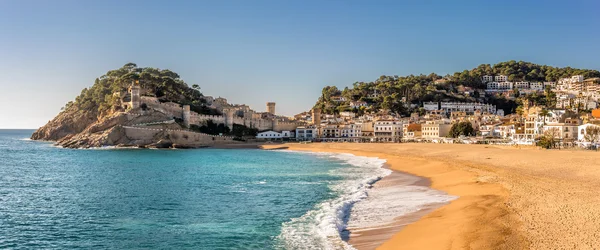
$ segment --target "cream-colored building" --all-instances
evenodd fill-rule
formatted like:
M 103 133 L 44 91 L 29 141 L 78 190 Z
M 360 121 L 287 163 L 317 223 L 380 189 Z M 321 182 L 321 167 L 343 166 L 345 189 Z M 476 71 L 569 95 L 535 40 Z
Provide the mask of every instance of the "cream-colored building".
M 445 122 L 439 121 L 429 121 L 425 124 L 421 125 L 422 138 L 427 139 L 437 139 L 442 137 L 446 137 L 449 135 L 450 129 L 452 125 Z
M 374 136 L 375 141 L 386 142 L 397 142 L 401 140 L 402 136 L 403 129 L 403 125 L 401 121 L 393 120 L 379 120 L 374 122 L 374 132 L 375 138 Z

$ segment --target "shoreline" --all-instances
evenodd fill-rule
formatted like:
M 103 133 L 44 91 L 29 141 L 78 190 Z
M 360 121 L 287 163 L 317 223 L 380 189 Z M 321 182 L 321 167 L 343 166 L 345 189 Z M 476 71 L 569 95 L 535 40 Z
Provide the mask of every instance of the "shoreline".
M 449 162 L 434 158 L 399 155 L 394 152 L 385 152 L 377 149 L 384 146 L 393 147 L 399 144 L 380 144 L 376 146 L 365 147 L 363 144 L 286 144 L 284 145 L 263 145 L 262 149 L 286 149 L 300 151 L 339 153 L 350 153 L 357 156 L 375 157 L 386 160 L 386 163 L 392 170 L 431 180 L 431 184 L 429 188 L 442 191 L 458 198 L 444 205 L 429 208 L 410 214 L 398 216 L 394 220 L 393 226 L 362 231 L 362 236 L 350 237 L 349 243 L 359 249 L 411 249 L 440 249 L 467 248 L 486 249 L 509 248 L 528 248 L 529 244 L 521 232 L 516 229 L 522 224 L 509 209 L 506 205 L 509 193 L 503 186 L 497 183 L 483 181 L 478 173 L 462 169 Z
M 348 228 L 350 235 L 348 243 L 358 250 L 368 250 L 375 249 L 381 245 L 406 226 L 415 222 L 427 214 L 440 207 L 449 203 L 448 201 L 443 203 L 428 203 L 420 206 L 418 211 L 412 212 L 394 217 L 392 220 L 385 224 L 371 227 L 366 227 Z M 429 178 L 418 176 L 405 172 L 392 169 L 387 162 L 383 167 L 393 171 L 391 174 L 384 177 L 380 180 L 373 184 L 372 190 L 399 187 L 417 186 L 431 189 L 431 181 Z M 417 179 L 414 181 L 406 181 L 407 176 Z

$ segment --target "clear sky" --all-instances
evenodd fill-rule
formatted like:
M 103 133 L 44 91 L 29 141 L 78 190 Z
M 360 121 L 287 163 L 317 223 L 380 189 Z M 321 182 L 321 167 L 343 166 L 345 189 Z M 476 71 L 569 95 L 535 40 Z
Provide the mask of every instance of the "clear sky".
M 515 59 L 550 65 L 600 69 L 600 0 L 485 1 L 475 0 L 447 1 L 374 1 L 354 0 L 283 1 L 279 0 L 199 1 L 56 1 L 0 0 L 0 128 L 37 128 L 55 116 L 63 105 L 77 96 L 83 88 L 92 85 L 96 77 L 130 62 L 145 66 L 167 68 L 179 73 L 188 84 L 200 84 L 203 94 L 226 97 L 231 103 L 244 103 L 259 111 L 264 111 L 266 101 L 276 101 L 278 114 L 290 115 L 310 109 L 325 85 L 349 86 L 356 81 L 373 81 L 381 75 L 404 75 L 436 72 L 442 74 L 473 68 L 482 63 L 492 63 Z

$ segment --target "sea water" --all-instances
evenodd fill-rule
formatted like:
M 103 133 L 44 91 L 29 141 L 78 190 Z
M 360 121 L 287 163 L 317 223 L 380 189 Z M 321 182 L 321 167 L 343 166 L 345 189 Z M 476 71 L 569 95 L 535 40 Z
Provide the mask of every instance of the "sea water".
M 358 227 L 379 225 L 396 216 L 418 209 L 422 205 L 445 201 L 449 196 L 421 187 L 423 192 L 415 192 L 414 188 L 387 194 L 370 190 L 371 184 L 391 172 L 383 167 L 385 160 L 375 158 L 359 157 L 348 154 L 306 153 L 289 151 L 235 150 L 206 149 L 190 150 L 106 149 L 82 150 L 57 148 L 50 143 L 27 140 L 33 130 L 0 130 L 0 248 L 31 249 L 63 249 L 67 248 L 96 249 L 352 249 L 346 242 L 348 226 Z M 406 201 L 391 197 L 405 194 Z M 373 207 L 387 205 L 386 212 Z

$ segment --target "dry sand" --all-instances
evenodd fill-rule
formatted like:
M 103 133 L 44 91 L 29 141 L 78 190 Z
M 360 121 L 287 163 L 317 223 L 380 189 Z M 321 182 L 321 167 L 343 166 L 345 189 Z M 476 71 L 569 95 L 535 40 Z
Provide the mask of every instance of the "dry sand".
M 430 178 L 432 188 L 444 191 L 459 198 L 423 216 L 417 222 L 390 230 L 400 230 L 377 249 L 597 249 L 600 244 L 600 152 L 584 151 L 565 151 L 478 145 L 422 144 L 366 144 L 344 143 L 315 143 L 311 144 L 285 144 L 289 149 L 331 152 L 344 152 L 362 156 L 372 156 L 386 159 L 392 169 Z M 389 235 L 389 231 L 383 230 L 380 235 L 376 231 L 366 235 L 374 239 Z M 283 145 L 269 145 L 265 148 L 275 148 Z M 372 248 L 365 244 L 365 249 Z

